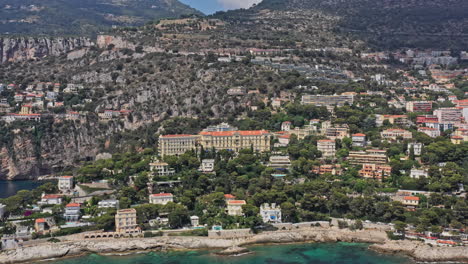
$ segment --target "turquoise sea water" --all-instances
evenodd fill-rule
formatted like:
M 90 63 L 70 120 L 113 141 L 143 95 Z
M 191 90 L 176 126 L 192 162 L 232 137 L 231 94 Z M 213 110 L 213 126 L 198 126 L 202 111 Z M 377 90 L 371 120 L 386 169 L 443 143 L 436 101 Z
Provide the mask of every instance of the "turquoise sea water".
M 125 256 L 102 256 L 94 254 L 78 258 L 62 260 L 50 263 L 57 264 L 259 264 L 263 263 L 268 264 L 413 264 L 414 262 L 408 258 L 400 256 L 384 255 L 367 250 L 368 245 L 364 244 L 348 243 L 318 243 L 314 244 L 295 244 L 285 245 L 257 246 L 249 248 L 253 253 L 241 256 L 231 257 L 224 257 L 214 256 L 211 251 L 161 252 L 154 252 Z
M 20 190 L 31 190 L 36 188 L 44 183 L 45 182 L 35 181 L 8 181 L 0 180 L 0 198 L 5 198 L 14 195 Z

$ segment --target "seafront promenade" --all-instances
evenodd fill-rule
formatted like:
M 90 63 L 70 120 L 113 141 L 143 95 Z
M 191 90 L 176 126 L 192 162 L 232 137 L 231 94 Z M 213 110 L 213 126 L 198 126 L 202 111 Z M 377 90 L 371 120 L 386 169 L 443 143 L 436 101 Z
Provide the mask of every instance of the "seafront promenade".
M 384 228 L 368 228 L 353 231 L 346 229 L 340 229 L 336 226 L 328 227 L 321 227 L 301 225 L 290 225 L 291 229 L 286 227 L 275 231 L 264 232 L 257 234 L 243 230 L 237 230 L 243 236 L 234 235 L 236 230 L 230 230 L 231 237 L 227 235 L 220 238 L 170 235 L 167 233 L 162 236 L 149 238 L 118 238 L 80 239 L 76 236 L 61 237 L 59 242 L 54 243 L 45 241 L 24 246 L 18 249 L 5 251 L 0 254 L 0 263 L 14 263 L 55 258 L 70 257 L 91 253 L 103 254 L 112 253 L 123 253 L 147 251 L 170 250 L 225 249 L 258 244 L 291 243 L 318 242 L 322 243 L 329 242 L 348 242 L 371 243 L 370 248 L 379 252 L 405 254 L 419 261 L 435 262 L 440 261 L 468 261 L 468 247 L 464 246 L 453 247 L 443 246 L 430 246 L 418 241 L 393 241 L 388 239 Z

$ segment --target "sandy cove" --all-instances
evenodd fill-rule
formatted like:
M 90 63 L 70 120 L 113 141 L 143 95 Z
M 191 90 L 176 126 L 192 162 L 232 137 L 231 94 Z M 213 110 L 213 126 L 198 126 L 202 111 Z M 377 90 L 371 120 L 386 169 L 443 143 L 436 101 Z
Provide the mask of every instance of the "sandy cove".
M 266 232 L 244 238 L 230 239 L 219 239 L 204 237 L 189 237 L 169 236 L 149 238 L 117 239 L 107 239 L 38 244 L 38 245 L 0 252 L 0 264 L 15 263 L 57 258 L 78 256 L 83 254 L 94 253 L 100 254 L 144 251 L 153 250 L 177 250 L 220 249 L 257 244 L 288 243 L 315 242 L 355 242 L 372 243 L 370 249 L 383 253 L 400 254 L 408 255 L 418 261 L 439 262 L 455 261 L 468 263 L 468 247 L 432 247 L 416 241 L 388 241 L 385 231 L 369 230 L 353 231 L 334 228 L 309 228 L 297 230 L 287 231 Z

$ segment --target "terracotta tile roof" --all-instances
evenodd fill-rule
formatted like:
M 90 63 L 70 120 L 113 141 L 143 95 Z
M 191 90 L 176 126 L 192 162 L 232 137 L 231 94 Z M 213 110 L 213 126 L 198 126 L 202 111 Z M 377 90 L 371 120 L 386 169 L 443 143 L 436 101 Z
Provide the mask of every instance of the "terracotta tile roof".
M 82 206 L 78 203 L 70 203 L 65 206 L 67 207 L 78 207 Z
M 242 136 L 258 136 L 268 134 L 269 132 L 265 130 L 255 130 L 251 131 L 232 131 L 212 132 L 201 132 L 200 135 L 213 136 L 232 136 L 236 134 L 238 134 Z
M 165 138 L 171 138 L 184 137 L 188 137 L 193 136 L 195 135 L 185 134 L 174 134 L 170 135 L 164 135 L 160 137 Z
M 69 178 L 67 179 L 72 178 L 73 178 L 73 176 L 62 176 L 59 178 Z
M 419 197 L 413 196 L 405 196 L 404 199 L 405 200 L 419 201 L 420 200 Z
M 236 197 L 234 195 L 230 194 L 226 194 L 223 196 L 227 199 L 233 199 Z
M 45 195 L 41 198 L 44 199 L 54 199 L 61 198 L 61 197 L 60 195 L 52 194 L 47 194 L 49 195 Z
M 235 204 L 242 205 L 246 204 L 246 201 L 244 200 L 231 200 L 226 203 L 231 204 Z
M 367 136 L 365 134 L 361 133 L 357 133 L 352 135 L 353 136 L 362 137 Z
M 44 218 L 39 218 L 35 220 L 35 223 L 45 223 L 46 222 Z
M 316 141 L 318 142 L 335 142 L 332 140 L 328 139 L 325 139 L 321 140 Z
M 174 195 L 171 193 L 160 193 L 156 194 L 151 194 L 152 197 L 171 197 Z

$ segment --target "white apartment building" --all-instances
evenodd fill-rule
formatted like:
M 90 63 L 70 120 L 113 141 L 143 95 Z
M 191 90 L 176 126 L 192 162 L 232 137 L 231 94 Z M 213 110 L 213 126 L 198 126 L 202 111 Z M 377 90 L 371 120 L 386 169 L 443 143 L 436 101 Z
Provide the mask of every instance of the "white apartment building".
M 322 152 L 322 156 L 325 157 L 334 157 L 336 152 L 336 146 L 335 141 L 327 139 L 323 140 L 318 140 L 317 142 L 317 146 L 318 150 Z

